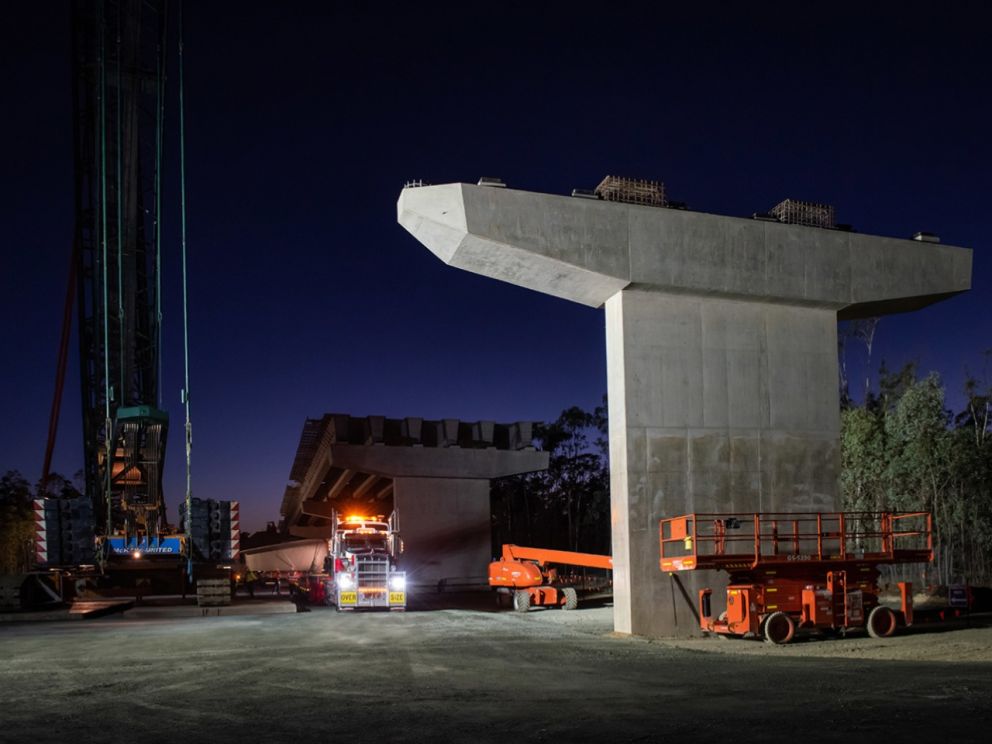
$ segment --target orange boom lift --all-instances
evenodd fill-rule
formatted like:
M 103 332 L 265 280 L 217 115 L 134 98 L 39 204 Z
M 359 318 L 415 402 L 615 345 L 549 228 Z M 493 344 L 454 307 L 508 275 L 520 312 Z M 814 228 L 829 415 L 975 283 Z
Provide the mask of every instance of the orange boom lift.
M 556 566 L 565 565 L 612 570 L 612 556 L 576 552 L 524 547 L 504 543 L 502 550 L 502 558 L 491 563 L 489 567 L 489 584 L 500 592 L 500 597 L 511 593 L 514 610 L 525 612 L 532 606 L 557 606 L 567 610 L 575 609 L 579 600 L 575 586 L 569 586 L 561 581 Z
M 726 591 L 726 611 L 713 619 L 711 589 L 700 590 L 698 600 L 700 627 L 705 631 L 730 636 L 762 637 L 771 644 L 789 643 L 799 630 L 844 633 L 851 628 L 864 628 L 873 638 L 889 637 L 899 625 L 913 624 L 912 585 L 908 582 L 898 582 L 902 605 L 897 611 L 879 603 L 880 564 L 927 563 L 933 560 L 932 517 L 925 512 L 881 512 L 873 513 L 813 513 L 689 514 L 660 521 L 660 568 L 677 578 L 679 572 L 710 569 L 727 571 L 731 579 Z

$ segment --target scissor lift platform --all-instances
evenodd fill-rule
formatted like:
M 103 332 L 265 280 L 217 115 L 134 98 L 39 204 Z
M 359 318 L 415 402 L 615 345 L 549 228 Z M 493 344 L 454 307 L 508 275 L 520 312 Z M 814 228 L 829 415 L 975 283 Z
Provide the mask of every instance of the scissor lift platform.
M 702 589 L 699 594 L 700 628 L 721 635 L 760 636 L 773 643 L 788 643 L 799 629 L 844 632 L 851 628 L 864 628 L 876 638 L 891 635 L 900 624 L 912 624 L 912 586 L 900 581 L 901 607 L 898 612 L 878 603 L 880 564 L 929 563 L 933 557 L 931 514 L 924 512 L 834 512 L 830 513 L 784 513 L 690 514 L 661 520 L 659 527 L 661 571 L 672 574 L 700 570 L 722 570 L 730 574 L 726 611 L 714 620 L 711 608 L 711 589 Z

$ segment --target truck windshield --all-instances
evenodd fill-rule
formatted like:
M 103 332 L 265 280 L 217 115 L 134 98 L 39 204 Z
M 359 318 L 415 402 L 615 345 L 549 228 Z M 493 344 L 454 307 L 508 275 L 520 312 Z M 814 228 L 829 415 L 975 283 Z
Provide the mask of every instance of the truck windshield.
M 354 553 L 371 552 L 385 552 L 387 549 L 387 542 L 386 537 L 382 535 L 354 534 L 344 536 L 344 547 L 346 551 Z

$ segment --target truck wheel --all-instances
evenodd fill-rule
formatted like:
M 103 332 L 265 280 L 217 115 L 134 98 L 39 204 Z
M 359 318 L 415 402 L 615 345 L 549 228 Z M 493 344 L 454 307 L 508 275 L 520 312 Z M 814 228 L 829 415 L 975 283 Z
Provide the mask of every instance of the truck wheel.
M 777 645 L 789 643 L 793 639 L 795 632 L 795 624 L 791 617 L 785 613 L 779 611 L 773 613 L 766 618 L 764 625 L 764 641 Z
M 499 609 L 503 609 L 511 604 L 511 595 L 506 592 L 496 591 L 496 604 Z
M 564 600 L 562 607 L 563 610 L 573 610 L 577 608 L 578 604 L 578 599 L 576 590 L 572 587 L 566 587 L 561 590 Z
M 895 614 L 890 608 L 883 606 L 876 606 L 869 615 L 866 626 L 869 635 L 873 638 L 879 639 L 890 637 L 895 631 L 897 626 L 897 622 Z
M 516 612 L 526 612 L 530 609 L 531 603 L 530 593 L 526 589 L 520 590 L 519 589 L 514 591 L 513 596 L 513 607 Z

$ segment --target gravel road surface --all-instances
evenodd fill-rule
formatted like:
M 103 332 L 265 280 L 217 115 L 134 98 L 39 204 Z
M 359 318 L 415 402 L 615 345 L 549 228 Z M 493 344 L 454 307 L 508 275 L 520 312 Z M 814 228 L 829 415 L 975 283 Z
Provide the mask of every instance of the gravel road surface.
M 609 606 L 570 611 L 494 612 L 488 604 L 457 610 L 450 601 L 420 603 L 421 612 L 349 614 L 322 608 L 303 614 L 271 612 L 272 606 L 259 603 L 259 614 L 179 617 L 155 608 L 93 621 L 0 624 L 0 742 L 290 742 L 471 741 L 645 742 L 762 740 L 767 742 L 979 740 L 992 723 L 992 627 L 908 634 L 881 641 L 860 637 L 799 642 L 782 647 L 742 640 L 651 641 L 613 635 Z

